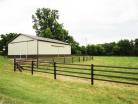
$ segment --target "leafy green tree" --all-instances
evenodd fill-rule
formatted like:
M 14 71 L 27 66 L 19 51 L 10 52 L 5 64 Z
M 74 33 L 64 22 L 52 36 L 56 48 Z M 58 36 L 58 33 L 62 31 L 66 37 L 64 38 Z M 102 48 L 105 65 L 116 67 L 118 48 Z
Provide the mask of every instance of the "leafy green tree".
M 35 11 L 37 12 L 33 15 L 32 14 L 33 24 L 34 22 L 33 27 L 35 29 L 37 36 L 49 38 L 54 39 L 60 40 L 64 42 L 66 42 L 70 44 L 72 49 L 72 54 L 79 54 L 81 53 L 79 45 L 80 44 L 76 42 L 73 38 L 73 37 L 68 35 L 68 31 L 67 30 L 63 28 L 63 24 L 60 24 L 58 21 L 59 17 L 58 10 L 52 10 L 48 8 L 39 8 Z
M 96 45 L 96 51 L 97 49 L 96 53 L 97 51 L 96 55 L 104 55 L 105 51 L 101 44 L 97 44 L 99 45 Z
M 67 30 L 64 29 L 62 23 L 61 25 L 58 21 L 59 17 L 58 10 L 52 10 L 48 8 L 38 8 L 36 11 L 35 15 L 32 15 L 33 22 L 34 24 L 33 23 L 33 28 L 35 29 L 37 36 L 39 36 L 49 38 L 55 39 L 63 41 L 67 41 L 64 39 L 67 39 L 68 34 Z
M 120 55 L 131 55 L 130 52 L 131 54 L 132 47 L 130 42 L 128 42 L 130 41 L 126 39 L 124 40 L 120 40 L 118 43 L 118 45 L 120 48 L 119 47 L 120 51 L 119 49 Z
M 72 54 L 81 54 L 81 49 L 78 42 L 75 41 L 72 36 L 67 36 L 66 39 L 67 37 L 66 42 L 69 43 L 71 46 L 71 50 Z
M 88 45 L 86 46 L 87 52 L 87 54 L 90 55 L 97 55 L 97 50 L 96 45 Z
M 134 55 L 138 56 L 138 39 L 135 39 L 134 42 Z
M 132 55 L 134 56 L 135 54 L 135 41 L 133 40 L 130 41 L 130 46 L 129 55 L 133 56 Z
M 120 48 L 116 43 L 113 47 L 113 51 L 112 49 L 113 54 L 111 55 L 120 55 Z
M 87 53 L 87 50 L 85 46 L 81 46 L 80 49 L 81 47 L 80 51 L 81 49 L 81 54 L 84 55 L 88 54 Z
M 113 43 L 108 43 L 102 44 L 103 49 L 104 47 L 104 51 L 105 53 L 103 54 L 108 55 L 113 55 L 113 47 L 115 46 L 115 42 L 111 42 Z

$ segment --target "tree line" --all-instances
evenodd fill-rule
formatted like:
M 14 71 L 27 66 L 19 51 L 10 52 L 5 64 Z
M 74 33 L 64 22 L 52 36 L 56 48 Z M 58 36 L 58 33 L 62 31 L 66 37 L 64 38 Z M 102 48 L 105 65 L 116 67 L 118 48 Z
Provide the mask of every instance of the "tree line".
M 33 26 L 32 26 L 35 31 L 37 36 L 42 37 L 48 38 L 55 39 L 65 42 L 69 43 L 71 46 L 71 53 L 77 55 L 118 55 L 137 56 L 138 54 L 138 39 L 132 40 L 130 41 L 126 39 L 122 40 L 121 40 L 118 42 L 114 42 L 102 44 L 93 45 L 81 46 L 80 47 L 79 43 L 74 40 L 74 39 L 64 27 L 63 24 L 59 23 L 59 17 L 58 10 L 52 10 L 49 8 L 38 8 L 34 14 L 33 13 L 32 18 Z M 0 52 L 3 54 L 7 55 L 8 49 L 7 45 L 14 37 L 18 35 L 18 33 L 10 33 L 6 34 L 2 34 L 1 36 L 0 45 Z
M 109 56 L 113 55 L 124 56 L 138 56 L 138 39 L 131 40 L 125 39 L 123 40 L 121 40 L 117 42 L 106 43 L 102 44 L 90 45 L 85 46 L 81 46 L 80 49 L 81 54 L 90 55 L 104 55 Z

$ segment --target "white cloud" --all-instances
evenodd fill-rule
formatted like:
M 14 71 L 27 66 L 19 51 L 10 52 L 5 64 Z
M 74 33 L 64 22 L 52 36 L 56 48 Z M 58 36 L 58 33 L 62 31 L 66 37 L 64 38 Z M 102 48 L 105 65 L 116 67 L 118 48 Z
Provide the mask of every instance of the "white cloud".
M 35 32 L 32 28 L 32 17 L 31 19 L 32 14 L 34 14 L 36 9 L 39 8 L 45 7 L 45 8 L 49 7 L 50 8 L 59 10 L 60 20 L 61 23 L 64 23 L 65 28 L 68 30 L 70 34 L 74 36 L 76 40 L 80 42 L 81 44 L 85 44 L 87 39 L 87 43 L 101 43 L 105 42 L 116 41 L 122 38 L 137 38 L 138 36 L 138 32 L 137 28 L 138 24 L 138 1 L 136 0 L 34 0 L 3 0 L 1 1 L 0 2 L 0 14 L 1 12 L 0 21 L 0 33 L 17 32 L 31 34 L 35 34 Z

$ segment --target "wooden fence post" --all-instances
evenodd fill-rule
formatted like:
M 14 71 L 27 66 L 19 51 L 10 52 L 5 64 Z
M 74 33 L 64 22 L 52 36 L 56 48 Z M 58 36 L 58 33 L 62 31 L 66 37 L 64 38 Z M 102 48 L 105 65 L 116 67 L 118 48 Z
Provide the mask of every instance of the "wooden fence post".
M 16 70 L 16 58 L 14 58 L 14 73 Z
M 84 55 L 83 57 L 83 63 L 84 61 Z
M 81 57 L 79 55 L 79 63 L 81 61 Z
M 95 84 L 94 83 L 94 66 L 95 65 L 91 64 L 91 85 Z
M 39 66 L 39 56 L 37 54 L 37 69 Z
M 86 57 L 86 62 L 87 60 L 87 55 Z
M 52 59 L 54 63 L 54 56 Z
M 54 62 L 54 79 L 56 79 L 56 62 Z
M 73 55 L 72 57 L 72 64 L 73 62 Z
M 31 73 L 33 76 L 34 66 L 34 61 L 32 61 Z
M 93 56 L 91 56 L 92 61 L 93 60 Z
M 64 64 L 65 62 L 65 55 L 64 57 Z

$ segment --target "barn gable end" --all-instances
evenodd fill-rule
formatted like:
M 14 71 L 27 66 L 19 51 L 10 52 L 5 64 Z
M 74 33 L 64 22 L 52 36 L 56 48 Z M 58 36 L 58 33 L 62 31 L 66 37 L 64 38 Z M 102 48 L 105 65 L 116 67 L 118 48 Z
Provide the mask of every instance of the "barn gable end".
M 17 37 L 12 41 L 9 43 L 19 42 L 30 41 L 35 40 L 31 38 L 23 35 L 20 35 Z

